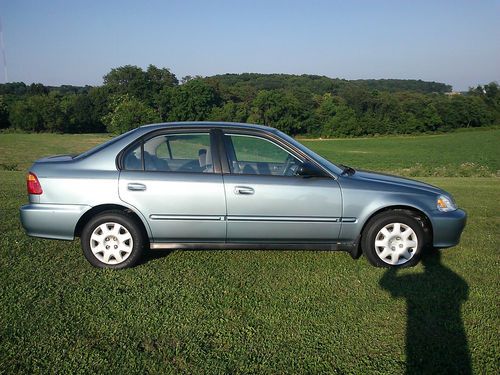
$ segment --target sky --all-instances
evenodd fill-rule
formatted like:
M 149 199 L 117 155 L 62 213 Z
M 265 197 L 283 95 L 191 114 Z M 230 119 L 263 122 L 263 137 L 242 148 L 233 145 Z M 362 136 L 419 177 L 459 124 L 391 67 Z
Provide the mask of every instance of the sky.
M 356 79 L 377 79 L 381 78 L 418 79 L 451 84 L 455 90 L 465 90 L 469 87 L 500 80 L 500 0 L 393 0 L 295 1 L 267 0 L 261 1 L 177 0 L 99 0 L 0 0 L 0 18 L 2 23 L 8 81 L 38 82 L 48 85 L 100 85 L 104 76 L 112 68 L 128 64 L 145 68 L 150 64 L 168 68 L 179 78 L 188 75 L 208 75 L 246 72 L 326 75 L 333 78 Z M 3 62 L 0 58 L 0 82 L 5 82 Z

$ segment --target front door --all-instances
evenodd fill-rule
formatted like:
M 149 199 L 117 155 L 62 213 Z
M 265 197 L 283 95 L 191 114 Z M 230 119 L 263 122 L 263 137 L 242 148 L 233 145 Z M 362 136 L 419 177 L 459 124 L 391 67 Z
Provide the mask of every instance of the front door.
M 295 175 L 296 170 L 304 160 L 288 151 L 273 141 L 264 137 L 238 133 L 234 134 L 226 133 L 223 138 L 231 174 L 223 175 L 227 204 L 227 242 L 292 242 L 317 243 L 334 241 L 339 238 L 342 203 L 340 187 L 333 177 L 314 177 L 306 178 Z
M 126 152 L 123 159 L 123 169 L 120 174 L 119 185 L 119 194 L 121 199 L 139 210 L 146 218 L 150 226 L 155 242 L 196 242 L 225 241 L 226 225 L 225 221 L 226 207 L 222 176 L 219 169 L 214 166 L 214 148 L 211 133 L 201 132 L 168 133 L 154 136 Z

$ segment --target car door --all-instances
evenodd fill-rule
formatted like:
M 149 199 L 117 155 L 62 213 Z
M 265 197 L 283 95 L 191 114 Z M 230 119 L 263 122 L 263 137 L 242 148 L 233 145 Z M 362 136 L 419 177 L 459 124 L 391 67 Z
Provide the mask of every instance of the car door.
M 132 145 L 123 155 L 119 183 L 119 192 L 120 198 L 140 211 L 149 223 L 155 242 L 197 242 L 224 241 L 226 233 L 225 215 L 226 211 L 225 194 L 218 156 L 213 140 L 213 135 L 208 131 L 180 131 L 157 134 Z
M 226 163 L 231 171 L 223 176 L 227 203 L 227 242 L 325 242 L 335 241 L 339 236 L 342 205 L 341 191 L 338 182 L 332 177 L 301 177 L 294 174 L 304 160 L 269 137 L 228 131 L 223 134 Z

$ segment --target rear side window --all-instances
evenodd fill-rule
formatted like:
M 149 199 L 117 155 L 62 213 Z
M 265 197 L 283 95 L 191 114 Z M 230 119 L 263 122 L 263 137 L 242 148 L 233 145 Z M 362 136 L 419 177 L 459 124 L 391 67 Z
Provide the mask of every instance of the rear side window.
M 144 160 L 144 170 L 149 171 L 178 172 L 214 173 L 212 158 L 210 133 L 187 133 L 185 134 L 171 134 L 154 137 L 144 142 L 142 153 L 140 147 L 134 150 L 128 151 L 124 158 L 124 167 L 128 170 L 135 170 L 137 163 L 135 158 L 142 160 L 141 155 Z M 139 170 L 143 169 L 141 164 Z
M 125 155 L 123 161 L 124 165 L 124 169 L 129 170 L 142 170 L 142 160 L 141 145 L 140 145 L 134 149 L 129 150 Z

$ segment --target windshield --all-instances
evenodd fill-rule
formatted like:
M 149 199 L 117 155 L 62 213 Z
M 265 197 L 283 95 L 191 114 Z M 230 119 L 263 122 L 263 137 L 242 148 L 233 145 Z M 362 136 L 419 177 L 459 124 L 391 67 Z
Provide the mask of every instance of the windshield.
M 341 174 L 343 171 L 343 169 L 326 159 L 311 150 L 290 136 L 280 131 L 276 131 L 280 136 L 299 149 L 312 158 L 320 163 L 332 172 L 336 174 Z

